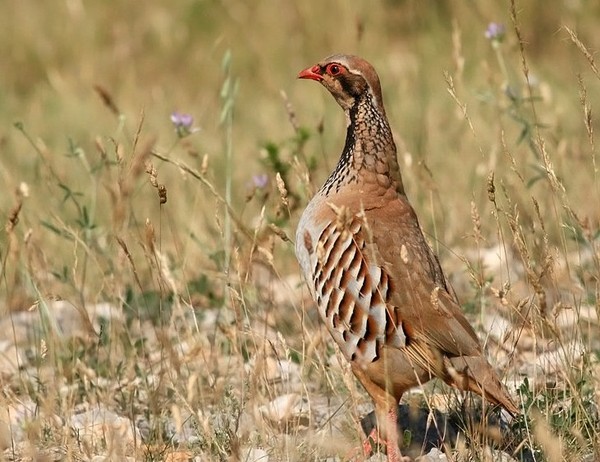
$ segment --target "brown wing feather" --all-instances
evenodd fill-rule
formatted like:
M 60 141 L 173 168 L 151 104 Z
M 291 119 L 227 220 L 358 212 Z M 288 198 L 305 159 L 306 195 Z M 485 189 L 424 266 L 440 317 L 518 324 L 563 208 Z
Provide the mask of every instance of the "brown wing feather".
M 370 232 L 371 242 L 370 246 L 371 256 L 389 274 L 393 287 L 390 303 L 395 308 L 399 321 L 410 325 L 415 337 L 442 350 L 446 354 L 452 356 L 481 354 L 481 348 L 475 332 L 463 314 L 454 297 L 449 291 L 442 271 L 437 260 L 426 242 L 420 229 L 414 212 L 408 203 L 399 199 L 386 204 L 384 214 L 380 208 L 366 212 L 366 223 L 377 223 Z M 385 234 L 378 231 L 385 230 Z
M 456 387 L 478 393 L 494 403 L 500 404 L 514 415 L 518 413 L 518 409 L 502 385 L 493 369 L 484 357 L 478 338 L 459 307 L 455 294 L 450 292 L 438 260 L 424 239 L 413 210 L 407 202 L 400 200 L 386 205 L 386 214 L 378 213 L 378 228 L 388 230 L 385 235 L 379 234 L 375 229 L 372 233 L 372 254 L 389 272 L 392 283 L 392 296 L 390 301 L 407 337 L 406 353 L 414 363 Z M 381 224 L 381 217 L 390 222 Z

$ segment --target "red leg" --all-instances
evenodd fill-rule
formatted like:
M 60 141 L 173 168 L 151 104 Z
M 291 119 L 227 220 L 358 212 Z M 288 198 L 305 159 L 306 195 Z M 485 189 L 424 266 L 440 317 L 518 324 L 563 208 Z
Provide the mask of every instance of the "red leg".
M 377 433 L 377 429 L 375 426 L 365 440 L 363 442 L 363 452 L 365 456 L 365 457 L 369 457 L 372 453 L 373 451 L 373 447 L 371 443 L 371 439 L 372 440 L 376 442 L 378 439 Z
M 366 459 L 373 453 L 374 448 L 372 442 L 376 445 L 382 445 L 386 447 L 388 462 L 409 462 L 413 459 L 409 457 L 402 456 L 399 446 L 399 441 L 397 427 L 397 416 L 396 407 L 393 407 L 388 413 L 383 420 L 380 425 L 384 427 L 382 433 L 386 434 L 387 438 L 380 437 L 379 430 L 376 426 L 363 443 L 363 453 Z

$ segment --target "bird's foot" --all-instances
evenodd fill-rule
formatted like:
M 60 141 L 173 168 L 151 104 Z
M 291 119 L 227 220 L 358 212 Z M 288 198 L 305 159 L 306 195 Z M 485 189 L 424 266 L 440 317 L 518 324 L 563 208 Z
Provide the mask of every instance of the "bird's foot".
M 360 447 L 354 447 L 346 456 L 343 460 L 350 462 L 363 462 L 367 460 L 374 452 L 374 448 L 378 446 L 379 437 L 378 437 L 376 429 L 374 428 L 366 439 L 365 439 Z
M 388 462 L 412 462 L 411 458 L 407 456 L 403 456 L 400 451 L 398 445 L 390 441 L 385 440 L 379 436 L 377 429 L 374 428 L 369 435 L 364 441 L 361 448 L 356 448 L 350 452 L 346 460 L 354 462 L 367 460 L 375 451 L 378 447 L 385 446 Z

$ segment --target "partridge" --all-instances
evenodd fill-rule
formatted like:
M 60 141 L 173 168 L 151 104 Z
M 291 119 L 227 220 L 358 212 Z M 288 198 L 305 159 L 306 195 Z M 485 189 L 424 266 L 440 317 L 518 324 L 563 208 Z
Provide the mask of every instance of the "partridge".
M 380 81 L 373 67 L 364 59 L 348 55 L 334 55 L 300 72 L 297 78 L 316 80 L 326 88 L 345 112 L 347 129 L 345 145 L 336 167 L 303 212 L 296 232 L 296 255 L 322 320 L 358 379 L 374 401 L 379 428 L 370 436 L 387 446 L 388 461 L 403 461 L 400 451 L 396 423 L 396 409 L 403 393 L 436 377 L 459 389 L 473 391 L 492 403 L 502 406 L 514 416 L 520 412 L 484 356 L 478 337 L 462 312 L 456 297 L 449 287 L 438 260 L 425 239 L 415 212 L 408 200 L 404 189 L 394 141 L 383 103 Z M 371 452 L 368 438 L 363 450 Z

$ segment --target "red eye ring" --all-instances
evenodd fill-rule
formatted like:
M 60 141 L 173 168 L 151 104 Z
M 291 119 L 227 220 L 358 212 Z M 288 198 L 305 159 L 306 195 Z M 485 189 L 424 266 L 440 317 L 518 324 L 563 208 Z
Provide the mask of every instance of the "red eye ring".
M 332 76 L 336 76 L 342 73 L 342 69 L 343 69 L 339 64 L 333 63 L 327 66 L 326 70 L 328 74 Z

